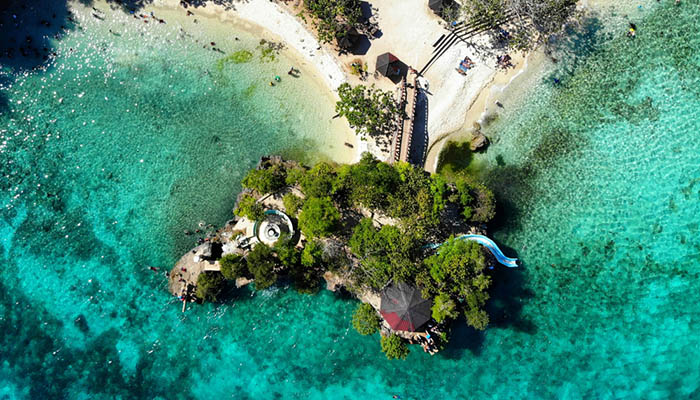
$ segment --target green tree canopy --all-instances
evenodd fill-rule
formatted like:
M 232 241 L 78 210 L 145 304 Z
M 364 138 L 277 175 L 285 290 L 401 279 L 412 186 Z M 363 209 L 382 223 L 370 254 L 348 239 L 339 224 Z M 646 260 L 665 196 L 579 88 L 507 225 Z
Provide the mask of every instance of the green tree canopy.
M 478 329 L 485 329 L 488 322 L 488 316 L 484 309 L 485 304 L 489 297 L 488 290 L 492 280 L 485 272 L 486 262 L 482 247 L 476 242 L 452 238 L 439 248 L 438 252 L 424 261 L 429 273 L 423 275 L 417 280 L 427 293 L 439 296 L 442 304 L 446 303 L 447 296 L 462 307 L 468 324 Z
M 318 33 L 318 37 L 321 42 L 330 42 L 336 38 L 344 36 L 350 27 L 358 27 L 362 17 L 362 13 L 359 0 L 304 0 L 305 9 L 311 14 L 313 21 Z
M 275 284 L 277 280 L 277 275 L 275 272 L 275 268 L 277 261 L 271 248 L 263 243 L 257 243 L 252 250 L 248 254 L 246 258 L 248 268 L 253 275 L 255 282 L 255 289 L 260 290 L 265 289 Z
M 286 186 L 286 172 L 284 167 L 279 164 L 274 164 L 264 169 L 253 169 L 249 171 L 247 175 L 243 178 L 242 183 L 243 187 L 249 188 L 255 190 L 262 195 L 263 194 L 279 191 Z
M 353 270 L 353 278 L 358 285 L 366 285 L 378 290 L 384 287 L 389 280 L 393 279 L 399 281 L 411 281 L 418 274 L 418 266 L 415 261 L 417 257 L 418 239 L 410 232 L 405 232 L 396 226 L 386 225 L 379 229 L 375 228 L 370 218 L 363 218 L 355 228 L 349 242 L 350 249 L 360 258 L 361 266 Z
M 198 276 L 195 294 L 200 300 L 207 301 L 216 302 L 219 295 L 224 285 L 224 278 L 220 272 L 203 272 Z
M 322 245 L 317 241 L 308 241 L 304 247 L 301 257 L 301 264 L 308 268 L 312 268 L 318 266 L 322 263 L 323 251 Z
M 358 225 L 354 226 L 353 234 L 349 241 L 349 245 L 353 253 L 359 257 L 364 258 L 379 247 L 379 242 L 378 231 L 375 227 L 371 218 L 363 218 Z
M 399 110 L 393 95 L 391 92 L 376 89 L 373 84 L 370 88 L 363 85 L 352 87 L 347 83 L 344 83 L 338 87 L 338 94 L 340 99 L 336 104 L 336 112 L 341 116 L 346 117 L 351 127 L 355 128 L 360 135 L 384 135 L 390 133 L 394 125 L 394 122 Z
M 491 220 L 496 214 L 496 204 L 493 192 L 484 185 L 471 176 L 465 174 L 461 174 L 455 177 L 455 185 L 459 201 L 462 208 L 462 213 L 466 220 L 475 223 L 485 223 Z
M 437 176 L 433 178 L 422 169 L 416 168 L 407 163 L 399 163 L 395 166 L 399 173 L 400 183 L 397 188 L 390 196 L 390 213 L 392 217 L 405 220 L 407 226 L 422 233 L 425 229 L 438 224 L 440 215 L 445 206 L 446 182 L 442 177 Z
M 432 317 L 439 323 L 443 322 L 448 319 L 455 319 L 459 314 L 455 301 L 450 298 L 447 294 L 440 294 L 433 299 L 432 313 Z
M 353 327 L 362 335 L 371 335 L 378 331 L 380 326 L 380 320 L 376 310 L 369 304 L 365 303 L 360 303 L 353 314 L 352 321 Z
M 349 191 L 351 202 L 358 206 L 362 206 L 369 209 L 377 209 L 385 211 L 389 208 L 389 198 L 397 189 L 400 182 L 397 170 L 390 165 L 379 161 L 372 155 L 366 151 L 358 163 L 351 165 L 348 169 L 344 170 L 341 178 L 343 186 Z
M 264 209 L 262 205 L 258 203 L 256 198 L 248 194 L 244 194 L 241 198 L 236 209 L 234 211 L 235 215 L 248 218 L 253 221 L 262 220 L 264 217 Z
M 337 183 L 334 166 L 326 162 L 320 162 L 304 174 L 300 181 L 304 194 L 308 197 L 321 197 L 330 196 L 334 194 Z
M 294 166 L 296 167 L 289 168 L 286 172 L 286 176 L 285 181 L 287 185 L 292 186 L 300 183 L 306 173 L 306 169 L 301 166 Z
M 292 193 L 288 193 L 283 196 L 283 203 L 286 213 L 290 216 L 295 217 L 298 211 L 303 205 L 303 199 L 299 197 Z
M 316 238 L 328 236 L 334 232 L 340 220 L 340 213 L 329 197 L 311 197 L 306 200 L 299 218 L 299 227 L 306 236 L 310 238 Z
M 240 255 L 231 253 L 223 256 L 219 261 L 221 273 L 225 279 L 230 280 L 234 280 L 240 277 L 249 277 L 250 273 L 248 270 L 245 259 Z
M 277 258 L 282 265 L 288 268 L 292 268 L 300 263 L 300 251 L 296 248 L 296 244 L 289 235 L 290 234 L 284 233 L 276 242 L 273 250 L 277 254 Z
M 465 0 L 463 3 L 463 11 L 466 17 L 470 21 L 483 23 L 492 27 L 498 27 L 505 19 L 508 5 L 506 0 Z
M 406 344 L 398 335 L 394 334 L 390 334 L 389 336 L 382 336 L 380 342 L 382 351 L 383 351 L 388 359 L 404 359 L 408 356 L 409 352 L 408 346 Z

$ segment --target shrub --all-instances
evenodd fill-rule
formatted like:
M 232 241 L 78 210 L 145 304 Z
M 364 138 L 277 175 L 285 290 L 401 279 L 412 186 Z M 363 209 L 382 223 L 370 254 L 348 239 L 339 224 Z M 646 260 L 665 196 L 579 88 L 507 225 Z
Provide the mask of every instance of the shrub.
M 221 269 L 221 273 L 225 279 L 234 280 L 240 277 L 247 277 L 249 274 L 246 264 L 245 259 L 241 256 L 237 254 L 227 254 L 220 259 L 219 262 Z
M 200 300 L 207 301 L 216 302 L 219 295 L 224 285 L 224 278 L 222 274 L 217 272 L 203 272 L 198 276 L 195 294 Z
M 321 198 L 313 197 L 307 199 L 304 205 L 301 213 L 299 217 L 299 226 L 302 231 L 307 237 L 312 238 L 324 237 L 330 235 L 335 229 L 340 219 L 340 214 L 329 197 L 323 197 Z
M 248 194 L 244 194 L 238 204 L 237 208 L 234 210 L 234 214 L 238 216 L 243 216 L 253 221 L 263 220 L 264 216 L 264 209 L 262 205 L 257 202 L 256 198 Z
M 286 172 L 283 166 L 276 164 L 264 169 L 254 169 L 249 171 L 242 181 L 243 187 L 253 189 L 262 194 L 278 191 L 286 186 Z
M 279 238 L 274 247 L 274 251 L 277 253 L 277 257 L 281 264 L 288 268 L 292 268 L 300 263 L 300 251 L 296 248 L 295 244 L 289 236 L 289 234 L 285 233 Z
M 251 252 L 247 256 L 247 261 L 248 267 L 254 278 L 255 282 L 255 289 L 260 290 L 265 289 L 275 284 L 277 280 L 277 274 L 273 271 L 277 262 L 270 247 L 262 243 L 257 243 Z
M 337 185 L 337 179 L 334 168 L 332 165 L 326 162 L 320 162 L 304 174 L 300 181 L 304 194 L 308 197 L 325 197 L 333 194 Z
M 372 335 L 380 328 L 380 320 L 375 309 L 370 304 L 364 303 L 359 304 L 354 313 L 352 319 L 352 326 L 362 335 Z
M 481 247 L 477 242 L 451 239 L 441 247 L 439 252 L 425 260 L 425 264 L 429 272 L 420 275 L 420 284 L 424 287 L 426 292 L 436 295 L 436 302 L 438 298 L 447 312 L 446 317 L 454 313 L 447 304 L 448 297 L 454 302 L 458 299 L 462 300 L 459 305 L 464 311 L 467 320 L 467 324 L 477 329 L 484 329 L 488 323 L 488 314 L 483 310 L 489 297 L 488 290 L 491 283 L 490 277 L 484 273 L 485 267 L 485 257 Z
M 391 334 L 388 336 L 382 336 L 380 341 L 381 349 L 385 354 L 388 359 L 405 359 L 409 353 L 408 347 L 404 341 L 396 334 Z
M 440 294 L 434 298 L 433 302 L 432 311 L 432 317 L 439 323 L 443 322 L 447 319 L 453 319 L 457 317 L 458 313 L 455 301 L 451 299 L 448 295 L 444 294 Z
M 286 213 L 291 216 L 297 216 L 298 210 L 302 207 L 304 202 L 302 198 L 299 197 L 292 193 L 286 193 L 283 198 L 283 203 Z
M 310 14 L 318 35 L 319 41 L 328 43 L 337 37 L 341 37 L 346 34 L 349 27 L 358 27 L 362 16 L 362 12 L 359 0 L 304 0 L 304 7 Z

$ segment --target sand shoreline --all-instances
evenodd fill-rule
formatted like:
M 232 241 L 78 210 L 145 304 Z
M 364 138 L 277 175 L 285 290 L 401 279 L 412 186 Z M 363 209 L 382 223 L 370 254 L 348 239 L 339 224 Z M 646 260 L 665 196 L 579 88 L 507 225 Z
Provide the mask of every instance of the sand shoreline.
M 482 124 L 485 117 L 494 112 L 491 110 L 498 110 L 497 102 L 508 107 L 508 100 L 499 96 L 507 89 L 517 83 L 518 78 L 532 68 L 538 68 L 539 63 L 533 61 L 536 57 L 537 52 L 531 52 L 526 54 L 518 54 L 513 56 L 514 67 L 507 70 L 502 70 L 495 72 L 479 91 L 477 95 L 466 108 L 463 125 L 458 129 L 444 134 L 431 140 L 428 154 L 426 158 L 425 169 L 430 172 L 436 172 L 439 155 L 446 143 L 450 141 L 462 141 L 470 139 L 470 132 L 475 123 Z
M 204 6 L 184 8 L 178 0 L 155 0 L 145 11 L 155 10 L 156 14 L 160 11 L 177 12 L 183 14 L 182 21 L 198 19 L 201 24 L 210 21 L 233 26 L 261 39 L 284 44 L 283 52 L 287 57 L 292 59 L 294 66 L 302 69 L 304 78 L 311 80 L 323 90 L 328 97 L 327 101 L 334 103 L 337 99 L 336 88 L 347 79 L 339 62 L 323 47 L 315 39 L 294 16 L 287 13 L 282 7 L 271 1 L 254 1 L 237 3 L 230 9 L 208 2 Z M 359 140 L 354 131 L 344 121 L 336 120 L 338 126 L 328 133 L 337 137 L 337 146 L 324 147 L 323 152 L 335 162 L 353 162 L 359 159 L 361 153 L 357 150 Z M 348 148 L 344 143 L 351 143 L 355 149 Z M 185 16 L 186 11 L 190 11 L 195 15 Z
M 247 2 L 236 3 L 230 10 L 210 2 L 201 7 L 188 7 L 197 16 L 215 18 L 223 22 L 232 22 L 259 36 L 284 43 L 300 64 L 308 67 L 315 72 L 311 78 L 321 82 L 327 88 L 332 99 L 337 99 L 336 87 L 345 82 L 371 84 L 386 90 L 394 90 L 395 86 L 388 79 L 381 77 L 371 77 L 365 83 L 346 73 L 343 66 L 352 59 L 363 58 L 368 64 L 372 73 L 375 55 L 389 50 L 412 67 L 419 68 L 429 59 L 434 50 L 431 45 L 440 35 L 448 33 L 440 19 L 433 15 L 422 0 L 407 0 L 399 10 L 390 0 L 376 0 L 372 5 L 377 8 L 375 17 L 384 33 L 382 38 L 372 40 L 369 50 L 364 56 L 336 55 L 329 45 L 321 45 L 306 25 L 287 8 L 272 1 L 260 0 L 251 0 Z M 423 76 L 429 84 L 428 121 L 428 140 L 430 150 L 424 164 L 427 171 L 434 172 L 438 154 L 444 144 L 450 139 L 462 138 L 467 129 L 487 111 L 497 92 L 515 81 L 515 77 L 526 68 L 528 55 L 514 55 L 515 68 L 504 71 L 496 69 L 492 53 L 481 54 L 474 51 L 467 43 L 457 43 L 436 62 Z M 388 158 L 377 147 L 361 141 L 350 128 L 352 138 L 344 134 L 337 151 L 332 156 L 337 161 L 352 159 L 357 161 L 363 151 L 369 151 L 382 160 Z M 466 54 L 476 62 L 476 66 L 465 76 L 458 75 L 454 67 Z M 185 10 L 177 0 L 156 0 L 151 6 Z M 488 43 L 484 36 L 477 36 L 472 41 L 482 46 Z M 341 142 L 349 142 L 355 145 L 353 149 L 345 148 Z M 413 36 L 405 40 L 400 40 L 409 30 Z
M 384 37 L 372 40 L 370 48 L 365 56 L 344 55 L 339 57 L 329 45 L 321 45 L 307 26 L 285 7 L 270 1 L 252 0 L 248 2 L 238 3 L 231 10 L 208 2 L 206 7 L 188 8 L 197 14 L 253 25 L 255 31 L 264 37 L 271 35 L 284 43 L 306 63 L 312 65 L 317 74 L 316 78 L 322 80 L 333 97 L 337 99 L 336 88 L 344 82 L 374 84 L 385 90 L 395 90 L 395 86 L 388 79 L 371 77 L 367 82 L 361 82 L 345 72 L 343 65 L 356 58 L 364 58 L 372 72 L 374 59 L 379 52 L 390 51 L 414 68 L 418 68 L 431 57 L 433 40 L 447 32 L 440 19 L 433 14 L 421 0 L 407 0 L 403 7 L 398 10 L 390 0 L 378 0 L 372 4 L 377 10 L 375 16 L 384 32 Z M 434 149 L 438 147 L 433 144 L 460 131 L 469 124 L 475 109 L 484 108 L 483 93 L 491 91 L 492 87 L 500 82 L 499 75 L 511 76 L 513 70 L 502 72 L 496 69 L 490 54 L 475 54 L 466 43 L 457 43 L 427 71 L 424 78 L 430 83 L 431 98 L 428 104 L 429 145 Z M 343 149 L 344 159 L 348 160 L 347 153 L 352 151 L 355 161 L 366 150 L 383 160 L 388 156 L 372 145 L 354 138 L 355 149 Z M 465 78 L 457 74 L 454 67 L 467 54 L 477 62 L 477 66 Z M 153 5 L 183 9 L 177 0 L 158 0 Z M 416 16 L 424 22 L 418 31 L 406 16 Z M 410 41 L 396 40 L 406 34 L 405 30 L 412 30 L 415 40 Z M 426 170 L 433 171 L 431 159 L 437 157 L 431 153 L 426 161 Z M 483 37 L 475 37 L 474 42 L 485 42 Z

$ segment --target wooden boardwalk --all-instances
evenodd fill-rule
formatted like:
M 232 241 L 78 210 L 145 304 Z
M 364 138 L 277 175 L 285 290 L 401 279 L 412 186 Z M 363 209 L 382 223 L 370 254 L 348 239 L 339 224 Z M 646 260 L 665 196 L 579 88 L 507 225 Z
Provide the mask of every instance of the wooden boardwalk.
M 399 110 L 399 115 L 396 123 L 397 127 L 392 140 L 392 162 L 400 162 L 398 161 L 410 162 L 411 147 L 412 143 L 415 109 L 418 93 L 417 75 L 413 75 L 411 79 L 411 83 L 407 82 L 406 79 L 402 80 L 400 89 Z

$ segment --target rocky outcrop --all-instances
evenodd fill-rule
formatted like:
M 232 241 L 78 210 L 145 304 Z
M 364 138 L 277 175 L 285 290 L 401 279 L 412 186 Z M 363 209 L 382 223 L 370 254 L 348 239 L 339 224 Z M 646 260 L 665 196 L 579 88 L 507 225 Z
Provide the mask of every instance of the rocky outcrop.
M 327 290 L 334 292 L 342 287 L 345 287 L 347 282 L 341 276 L 334 273 L 330 271 L 326 271 L 323 275 L 323 277 L 327 284 L 326 286 Z
M 472 135 L 470 142 L 470 151 L 477 151 L 485 149 L 489 142 L 487 137 L 480 131 L 475 131 Z
M 243 277 L 238 277 L 240 278 L 236 278 L 235 283 L 236 288 L 240 288 L 249 284 L 253 282 L 254 280 L 255 279 L 250 279 Z

